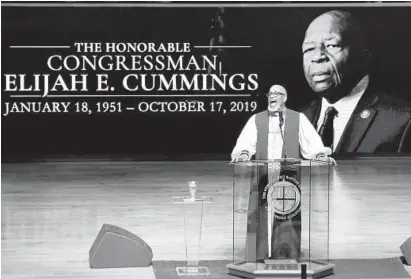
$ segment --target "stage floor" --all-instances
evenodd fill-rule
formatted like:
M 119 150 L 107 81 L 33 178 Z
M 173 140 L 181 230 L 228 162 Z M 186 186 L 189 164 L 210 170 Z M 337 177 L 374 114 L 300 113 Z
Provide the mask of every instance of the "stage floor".
M 185 260 L 183 217 L 177 206 L 171 204 L 171 197 L 187 193 L 187 181 L 198 180 L 201 194 L 215 197 L 215 204 L 205 207 L 204 224 L 201 255 L 202 260 L 232 260 L 232 232 L 233 228 L 232 199 L 232 166 L 225 161 L 148 162 L 124 161 L 75 161 L 67 162 L 2 163 L 2 278 L 153 278 L 152 269 L 128 269 L 94 270 L 89 268 L 88 253 L 103 223 L 119 226 L 139 236 L 151 246 L 155 261 L 166 260 Z M 330 186 L 330 259 L 362 259 L 396 257 L 402 255 L 399 247 L 411 234 L 411 158 L 385 159 L 340 160 L 332 172 Z

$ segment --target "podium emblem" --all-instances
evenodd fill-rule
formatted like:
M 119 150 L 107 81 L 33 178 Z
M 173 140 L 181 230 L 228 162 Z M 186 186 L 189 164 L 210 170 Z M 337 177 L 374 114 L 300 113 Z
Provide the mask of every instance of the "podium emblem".
M 293 178 L 286 176 L 280 176 L 280 178 L 273 181 L 267 185 L 266 189 L 266 193 L 263 194 L 263 198 L 267 199 L 267 203 L 268 207 L 272 209 L 274 214 L 274 218 L 282 220 L 286 220 L 290 219 L 294 217 L 300 212 L 301 208 L 300 206 L 301 202 L 301 193 L 300 186 L 297 180 Z

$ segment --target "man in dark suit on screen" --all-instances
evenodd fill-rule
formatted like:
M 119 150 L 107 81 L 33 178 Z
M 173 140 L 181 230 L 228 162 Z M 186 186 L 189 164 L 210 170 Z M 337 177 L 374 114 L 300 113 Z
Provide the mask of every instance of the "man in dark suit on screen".
M 385 92 L 380 92 L 369 73 L 371 56 L 368 50 L 363 28 L 350 13 L 342 11 L 330 11 L 319 16 L 310 24 L 306 32 L 302 47 L 303 55 L 304 74 L 310 87 L 321 98 L 312 102 L 303 112 L 315 127 L 321 136 L 325 146 L 329 146 L 335 155 L 347 153 L 396 153 L 411 152 L 411 105 Z

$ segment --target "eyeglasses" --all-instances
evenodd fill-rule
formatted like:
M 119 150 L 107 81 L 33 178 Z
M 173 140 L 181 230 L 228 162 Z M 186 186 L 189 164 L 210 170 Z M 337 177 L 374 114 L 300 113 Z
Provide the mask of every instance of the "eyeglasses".
M 265 94 L 267 95 L 265 96 L 270 97 L 274 97 L 274 96 L 276 97 L 282 95 L 282 96 L 286 94 L 279 92 L 269 92 Z

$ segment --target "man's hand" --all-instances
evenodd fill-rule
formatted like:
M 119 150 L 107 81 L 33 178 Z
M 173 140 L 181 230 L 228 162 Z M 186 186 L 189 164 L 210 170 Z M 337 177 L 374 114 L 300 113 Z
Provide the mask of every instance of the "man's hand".
M 334 158 L 327 156 L 328 160 L 333 166 L 337 166 L 337 164 Z
M 321 153 L 319 154 L 318 154 L 316 158 L 318 161 L 322 161 L 331 163 L 331 165 L 336 166 L 337 164 L 337 163 L 334 158 L 333 158 L 327 155 L 330 155 L 325 153 Z M 328 151 L 327 149 L 326 153 Z
M 333 166 L 337 166 L 337 164 L 334 158 L 331 157 L 323 153 L 318 155 L 317 155 L 316 159 L 320 161 L 323 161 L 331 163 Z
M 245 162 L 250 160 L 250 155 L 249 157 L 248 152 L 242 152 L 238 154 L 237 154 L 232 157 L 231 163 L 241 162 Z

